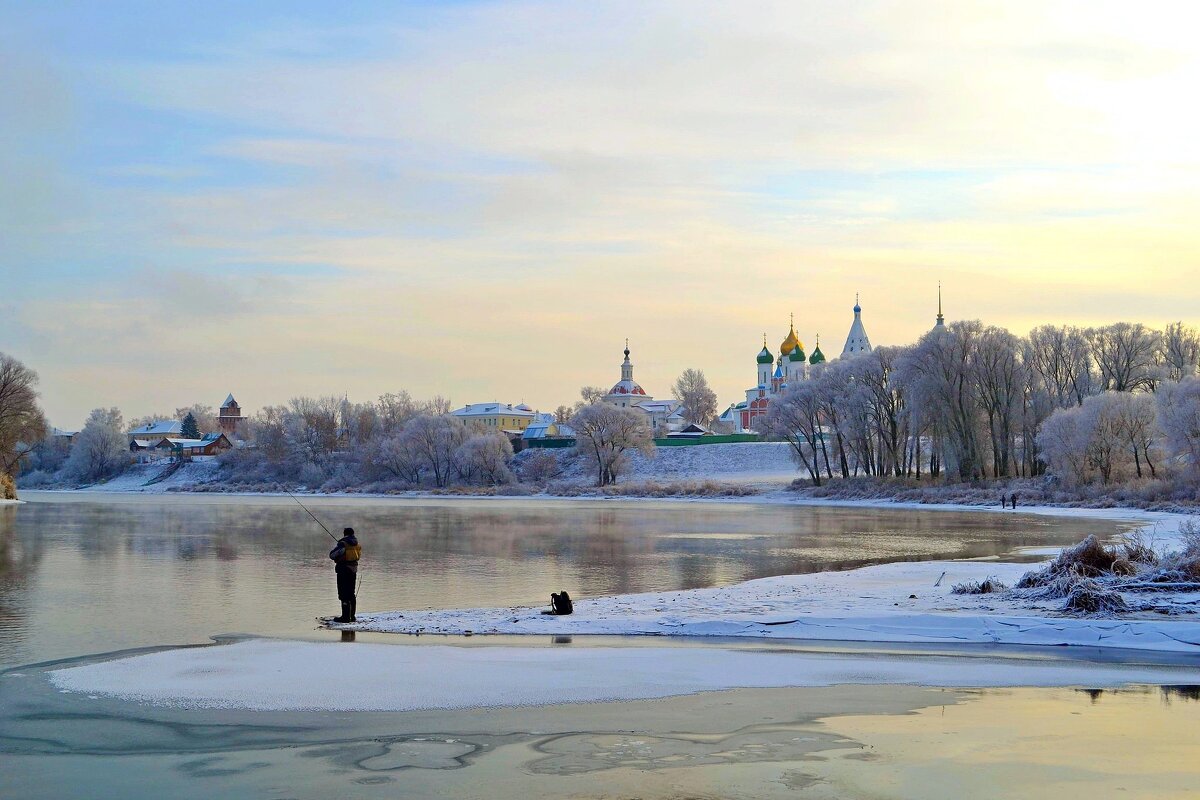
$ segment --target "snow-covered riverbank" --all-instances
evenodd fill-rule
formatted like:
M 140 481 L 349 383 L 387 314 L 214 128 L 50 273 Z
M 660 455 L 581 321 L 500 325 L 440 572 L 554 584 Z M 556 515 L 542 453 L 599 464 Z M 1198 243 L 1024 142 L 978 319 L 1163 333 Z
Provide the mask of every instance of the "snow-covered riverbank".
M 727 587 L 578 599 L 572 616 L 549 616 L 539 608 L 484 608 L 359 614 L 359 623 L 342 627 L 366 631 L 415 634 L 610 634 L 676 636 L 714 636 L 871 642 L 982 643 L 1013 645 L 1066 645 L 1200 653 L 1200 623 L 1186 613 L 1181 617 L 1142 614 L 1117 619 L 1081 617 L 1061 613 L 1062 601 L 1028 602 L 996 595 L 952 594 L 953 585 L 993 577 L 1012 586 L 1032 565 L 986 561 L 930 561 L 893 563 L 854 570 L 766 578 Z M 1047 507 L 1025 509 L 1026 513 L 1082 514 L 1141 523 L 1145 535 L 1161 552 L 1178 546 L 1181 526 L 1188 516 L 1131 511 L 1081 511 Z M 1163 597 L 1178 611 L 1200 610 L 1200 594 L 1164 593 Z M 1040 555 L 1052 555 L 1057 551 L 1038 551 Z

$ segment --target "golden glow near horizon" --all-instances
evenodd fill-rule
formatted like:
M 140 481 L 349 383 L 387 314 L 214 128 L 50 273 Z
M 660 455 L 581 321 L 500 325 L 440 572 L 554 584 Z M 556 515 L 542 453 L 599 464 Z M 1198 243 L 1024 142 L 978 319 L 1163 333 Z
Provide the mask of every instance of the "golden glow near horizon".
M 1195 321 L 1200 296 L 1200 109 L 1191 99 L 1200 80 L 1196 7 L 1184 3 L 834 4 L 511 4 L 397 9 L 366 4 L 333 19 L 317 8 L 287 21 L 243 8 L 204 22 L 123 8 L 1 11 L 4 79 L 0 199 L 0 347 L 38 369 L 52 422 L 75 427 L 93 406 L 119 405 L 128 417 L 236 395 L 251 411 L 296 395 L 342 393 L 361 400 L 402 388 L 463 403 L 497 399 L 546 409 L 575 400 L 580 384 L 613 384 L 628 335 L 640 384 L 660 397 L 684 368 L 703 368 L 725 406 L 751 384 L 761 332 L 783 339 L 793 310 L 801 342 L 822 334 L 831 357 L 842 349 L 857 291 L 873 345 L 908 344 L 933 325 L 941 279 L 947 319 L 978 318 L 1023 333 L 1036 324 Z

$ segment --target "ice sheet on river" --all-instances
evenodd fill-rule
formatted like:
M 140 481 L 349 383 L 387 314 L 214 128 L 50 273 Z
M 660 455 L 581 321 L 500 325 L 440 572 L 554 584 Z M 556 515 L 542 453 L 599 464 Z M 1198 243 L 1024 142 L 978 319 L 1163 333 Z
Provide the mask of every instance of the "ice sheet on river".
M 1165 666 L 1122 666 L 1050 659 L 816 653 L 698 647 L 541 647 L 354 644 L 253 640 L 228 645 L 170 650 L 52 671 L 50 680 L 61 690 L 185 708 L 327 711 L 394 711 L 527 706 L 659 698 L 735 688 L 804 687 L 846 684 L 904 684 L 953 687 L 1065 686 L 1109 687 L 1126 683 L 1180 683 L 1195 679 L 1195 670 Z M 341 676 L 354 676 L 349 685 Z
M 1034 565 L 976 561 L 890 563 L 849 571 L 763 578 L 729 587 L 577 599 L 573 616 L 544 616 L 539 608 L 497 608 L 359 613 L 359 624 L 340 627 L 379 632 L 463 634 L 603 634 L 753 637 L 870 642 L 987 643 L 1014 645 L 1071 645 L 1195 653 L 1200 655 L 1200 620 L 1161 617 L 1130 619 L 1084 618 L 1061 614 L 1062 599 L 1032 605 L 991 595 L 953 595 L 952 584 L 994 576 L 1011 586 Z M 1193 595 L 1178 598 L 1183 605 L 1200 601 Z

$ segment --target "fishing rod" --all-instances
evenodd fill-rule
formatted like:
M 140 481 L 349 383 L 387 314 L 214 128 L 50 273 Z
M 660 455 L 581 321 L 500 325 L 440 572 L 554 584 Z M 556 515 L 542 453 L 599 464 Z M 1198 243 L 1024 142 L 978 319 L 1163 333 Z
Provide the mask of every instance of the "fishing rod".
M 285 489 L 285 493 L 295 501 L 335 542 L 335 543 L 339 541 L 319 519 L 293 494 Z

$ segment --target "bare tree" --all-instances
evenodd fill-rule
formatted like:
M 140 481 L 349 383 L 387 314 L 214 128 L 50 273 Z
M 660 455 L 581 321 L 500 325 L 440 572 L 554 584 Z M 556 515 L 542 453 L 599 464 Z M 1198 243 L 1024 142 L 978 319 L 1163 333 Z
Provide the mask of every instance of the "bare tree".
M 717 396 L 710 387 L 702 370 L 688 368 L 678 377 L 673 386 L 674 397 L 682 403 L 686 421 L 707 427 L 717 415 Z
M 608 394 L 607 390 L 599 386 L 583 386 L 580 390 L 580 396 L 582 404 L 589 405 L 599 402 Z
M 1089 436 L 1081 407 L 1071 406 L 1055 410 L 1043 424 L 1037 436 L 1039 449 L 1053 473 L 1068 485 L 1076 485 L 1085 482 L 1087 474 L 1087 457 Z
M 1162 437 L 1157 421 L 1156 404 L 1152 396 L 1145 394 L 1120 393 L 1115 396 L 1113 406 L 1116 430 L 1133 456 L 1137 478 L 1143 478 L 1143 460 L 1150 471 L 1151 478 L 1157 477 L 1157 472 L 1150 454 L 1152 449 Z
M 564 424 L 568 422 L 573 412 L 571 408 L 565 405 L 559 405 L 554 412 L 554 420 L 556 424 Z
M 1175 322 L 1167 325 L 1162 337 L 1162 356 L 1167 380 L 1177 382 L 1196 375 L 1200 364 L 1200 333 L 1194 328 L 1185 325 L 1181 322 Z
M 905 473 L 904 455 L 908 433 L 908 426 L 911 416 L 907 412 L 907 398 L 902 384 L 895 379 L 896 366 L 906 353 L 906 349 L 894 347 L 877 347 L 872 351 L 852 360 L 855 368 L 854 374 L 859 393 L 863 393 L 872 426 L 886 457 L 884 466 L 897 476 Z
M 92 411 L 84 427 L 77 435 L 70 454 L 64 467 L 65 473 L 70 477 L 83 483 L 115 476 L 123 471 L 129 462 L 128 444 L 120 411 L 116 408 L 100 408 Z
M 767 414 L 759 417 L 755 421 L 756 428 L 762 433 L 788 442 L 792 449 L 796 461 L 805 468 L 815 486 L 821 486 L 821 477 L 818 456 L 821 434 L 820 415 L 822 404 L 817 385 L 809 381 L 805 381 L 796 386 L 790 388 L 781 396 L 776 398 L 769 404 Z
M 1200 473 L 1200 378 L 1190 377 L 1176 383 L 1166 383 L 1156 395 L 1158 420 L 1164 435 L 1168 451 L 1177 456 L 1192 474 Z
M 415 446 L 415 438 L 404 434 L 401 430 L 380 439 L 374 443 L 367 457 L 368 463 L 384 474 L 413 485 L 419 485 L 421 481 L 422 467 L 422 458 Z
M 1021 343 L 1013 334 L 1001 328 L 990 326 L 981 331 L 973 361 L 973 374 L 982 408 L 987 418 L 993 461 L 993 475 L 997 477 L 1010 475 L 1021 404 L 1025 384 L 1024 365 L 1021 359 Z
M 450 413 L 452 406 L 450 399 L 441 395 L 435 395 L 423 404 L 421 409 L 422 413 L 430 415 L 439 416 L 445 415 Z
M 173 418 L 183 421 L 189 413 L 193 416 L 201 433 L 210 433 L 217 430 L 217 423 L 216 414 L 212 406 L 198 403 L 187 407 L 176 409 Z
M 419 413 L 418 405 L 407 391 L 403 390 L 395 393 L 387 393 L 380 396 L 376 405 L 380 426 L 383 434 L 390 434 L 399 430 L 406 423 Z
M 981 405 L 978 393 L 978 383 L 973 377 L 976 354 L 983 327 L 978 321 L 959 321 L 926 334 L 905 357 L 899 367 L 902 383 L 912 388 L 927 406 L 926 412 L 936 418 L 946 434 L 946 443 L 954 460 L 960 480 L 966 481 L 981 478 L 983 466 L 979 442 L 979 417 Z
M 490 432 L 471 436 L 457 449 L 456 460 L 460 474 L 469 479 L 476 479 L 487 485 L 495 485 L 511 483 L 516 479 L 509 466 L 513 455 L 513 449 L 507 436 L 497 432 Z
M 1087 334 L 1092 354 L 1100 373 L 1103 389 L 1118 391 L 1154 390 L 1159 376 L 1155 368 L 1163 335 L 1139 323 L 1120 322 L 1101 327 L 1088 329 Z
M 409 446 L 417 456 L 424 473 L 430 476 L 437 487 L 445 487 L 457 469 L 456 456 L 458 449 L 466 440 L 469 434 L 468 429 L 458 420 L 447 415 L 420 415 L 409 422 L 402 434 L 409 439 Z
M 1096 392 L 1092 371 L 1092 358 L 1087 336 L 1080 328 L 1045 325 L 1031 331 L 1025 345 L 1024 359 L 1026 364 L 1038 377 L 1040 386 L 1056 407 L 1062 408 L 1071 405 L 1081 405 L 1084 398 Z
M 44 437 L 47 427 L 45 418 L 37 402 L 38 396 L 36 389 L 38 378 L 37 373 L 12 356 L 0 352 L 0 474 L 14 475 L 21 459 L 30 448 Z
M 597 476 L 597 485 L 603 487 L 614 483 L 627 465 L 629 451 L 639 451 L 648 455 L 654 452 L 653 435 L 645 414 L 636 410 L 599 403 L 594 403 L 579 410 L 572 418 L 569 424 L 575 433 L 577 451 L 594 462 Z

